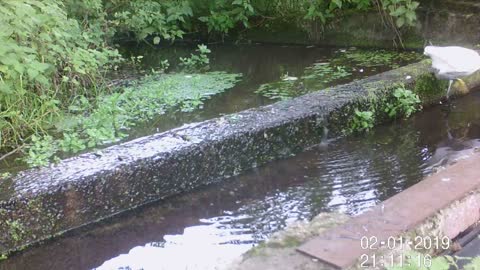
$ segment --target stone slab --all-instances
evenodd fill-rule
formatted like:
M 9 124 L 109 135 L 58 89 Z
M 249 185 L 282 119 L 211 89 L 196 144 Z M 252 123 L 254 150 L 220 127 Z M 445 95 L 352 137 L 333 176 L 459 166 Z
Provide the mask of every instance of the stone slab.
M 349 222 L 343 225 L 325 232 L 300 246 L 298 251 L 314 257 L 342 269 L 349 267 L 356 263 L 362 254 L 371 254 L 376 250 L 373 248 L 362 248 L 361 241 L 362 237 L 374 238 L 377 242 L 375 248 L 379 247 L 391 237 L 399 237 L 402 233 L 412 230 L 424 221 L 453 203 L 466 197 L 471 192 L 480 188 L 480 169 L 476 169 L 480 162 L 480 154 L 476 154 L 472 157 L 459 162 L 439 172 L 428 177 L 424 180 L 378 205 L 371 210 L 354 218 Z M 456 211 L 450 211 L 443 220 L 444 225 L 443 234 L 451 239 L 456 236 L 462 231 L 480 219 L 480 200 L 478 196 Z

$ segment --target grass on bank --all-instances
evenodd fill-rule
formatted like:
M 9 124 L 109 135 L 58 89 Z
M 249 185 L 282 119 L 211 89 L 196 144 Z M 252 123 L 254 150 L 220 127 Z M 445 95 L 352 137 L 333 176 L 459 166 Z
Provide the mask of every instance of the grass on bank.
M 59 151 L 74 153 L 90 148 L 117 141 L 127 136 L 127 131 L 139 123 L 153 118 L 170 110 L 178 109 L 184 112 L 188 112 L 200 107 L 206 99 L 233 87 L 238 82 L 241 75 L 222 72 L 208 72 L 200 74 L 189 74 L 183 73 L 152 76 L 137 84 L 126 88 L 121 91 L 106 95 L 100 95 L 93 104 L 83 97 L 78 98 L 68 109 L 66 113 L 56 122 L 54 136 L 46 134 L 40 137 L 35 134 L 32 138 L 32 144 L 28 150 L 25 160 L 30 166 L 45 166 Z

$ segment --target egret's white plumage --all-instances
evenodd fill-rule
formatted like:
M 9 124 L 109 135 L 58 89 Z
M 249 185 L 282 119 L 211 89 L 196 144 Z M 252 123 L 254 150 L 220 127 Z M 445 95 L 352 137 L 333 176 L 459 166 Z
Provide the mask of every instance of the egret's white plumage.
M 426 46 L 424 52 L 425 55 L 429 56 L 432 60 L 432 67 L 438 79 L 446 79 L 450 80 L 447 92 L 447 99 L 448 97 L 453 80 L 458 80 L 461 78 L 469 75 L 480 69 L 480 56 L 476 51 L 469 49 L 457 46 L 437 47 L 439 46 Z

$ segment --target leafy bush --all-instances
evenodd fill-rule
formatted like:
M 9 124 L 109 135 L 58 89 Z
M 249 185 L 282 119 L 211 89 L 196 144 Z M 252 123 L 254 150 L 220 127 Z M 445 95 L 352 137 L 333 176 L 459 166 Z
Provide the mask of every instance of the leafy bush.
M 93 96 L 92 90 L 99 89 L 91 86 L 101 83 L 104 70 L 110 68 L 118 62 L 120 57 L 116 50 L 112 50 L 92 37 L 89 33 L 84 32 L 76 20 L 68 18 L 61 2 L 54 0 L 23 0 L 19 1 L 4 1 L 0 7 L 0 25 L 4 27 L 0 33 L 0 91 L 0 113 L 1 147 L 13 147 L 17 144 L 25 141 L 29 134 L 44 130 L 49 127 L 53 119 L 61 113 L 61 107 L 68 106 L 69 99 L 77 95 Z
M 415 11 L 419 5 L 419 3 L 415 1 L 409 0 L 381 0 L 383 8 L 389 12 L 389 15 L 395 18 L 395 23 L 398 28 L 405 26 L 403 25 L 410 26 L 414 26 L 416 19 L 416 15 Z
M 129 32 L 133 32 L 138 40 L 143 40 L 152 35 L 154 44 L 158 44 L 162 38 L 166 40 L 173 41 L 177 38 L 182 38 L 185 32 L 183 31 L 181 26 L 186 23 L 186 19 L 193 15 L 192 9 L 187 1 L 164 1 L 142 0 L 130 1 L 126 10 L 116 13 L 115 18 L 120 31 Z
M 254 8 L 250 0 L 215 0 L 217 1 L 212 1 L 214 5 L 210 5 L 210 12 L 207 16 L 203 16 L 199 17 L 199 20 L 206 23 L 209 32 L 217 32 L 223 35 L 227 34 L 232 29 L 239 23 L 243 24 L 244 27 L 249 28 L 249 20 L 255 13 Z

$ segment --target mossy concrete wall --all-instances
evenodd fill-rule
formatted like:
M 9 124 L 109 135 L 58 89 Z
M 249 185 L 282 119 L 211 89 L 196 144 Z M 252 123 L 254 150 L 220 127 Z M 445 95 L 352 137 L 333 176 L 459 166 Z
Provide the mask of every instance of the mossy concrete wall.
M 395 47 L 394 41 L 396 37 L 394 31 L 386 27 L 380 15 L 376 10 L 363 12 L 357 11 L 347 11 L 337 17 L 325 27 L 315 22 L 298 27 L 290 22 L 282 22 L 281 19 L 273 23 L 269 23 L 267 27 L 263 25 L 249 30 L 243 34 L 242 38 L 256 42 L 288 43 L 301 44 L 314 44 L 332 46 L 387 47 L 385 48 Z M 437 0 L 435 1 L 421 1 L 421 5 L 417 11 L 417 24 L 413 27 L 401 29 L 404 46 L 410 48 L 420 49 L 430 42 L 436 45 L 454 45 L 472 46 L 480 43 L 480 15 L 480 4 L 475 1 L 461 1 Z
M 217 118 L 199 123 L 187 125 L 170 131 L 152 135 L 94 152 L 67 159 L 49 167 L 25 171 L 7 180 L 0 182 L 0 254 L 5 254 L 80 226 L 100 220 L 144 204 L 222 180 L 273 160 L 291 156 L 321 142 L 326 127 L 332 136 L 339 135 L 347 126 L 356 107 L 368 107 L 380 97 L 389 95 L 400 82 L 413 87 L 424 84 L 430 103 L 442 99 L 446 88 L 437 88 L 429 72 L 428 60 L 360 80 L 316 92 L 290 100 Z M 479 86 L 480 80 L 471 81 L 469 87 Z

